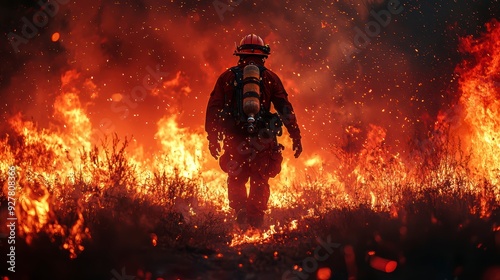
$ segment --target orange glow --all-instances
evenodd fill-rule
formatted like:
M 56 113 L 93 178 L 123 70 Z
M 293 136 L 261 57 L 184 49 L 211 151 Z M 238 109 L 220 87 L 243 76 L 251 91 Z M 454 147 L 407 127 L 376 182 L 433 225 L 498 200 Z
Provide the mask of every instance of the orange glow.
M 113 102 L 119 102 L 123 99 L 123 95 L 119 93 L 114 93 L 116 94 L 112 94 L 111 98 Z
M 394 271 L 397 267 L 397 262 L 392 260 L 387 260 L 387 259 L 376 256 L 375 257 L 374 255 L 370 257 L 370 266 L 375 269 L 388 273 L 390 273 Z
M 154 233 L 153 233 L 149 236 L 151 236 L 151 242 L 153 246 L 157 246 L 158 238 L 156 234 Z
M 318 269 L 317 275 L 317 279 L 320 280 L 329 280 L 331 276 L 331 269 L 327 267 L 323 267 L 323 268 Z
M 51 38 L 52 42 L 57 42 L 60 38 L 60 33 L 58 32 L 56 32 L 52 34 Z
M 344 258 L 349 277 L 353 277 L 356 278 L 357 274 L 357 270 L 356 259 L 354 249 L 351 245 L 346 245 L 344 248 Z

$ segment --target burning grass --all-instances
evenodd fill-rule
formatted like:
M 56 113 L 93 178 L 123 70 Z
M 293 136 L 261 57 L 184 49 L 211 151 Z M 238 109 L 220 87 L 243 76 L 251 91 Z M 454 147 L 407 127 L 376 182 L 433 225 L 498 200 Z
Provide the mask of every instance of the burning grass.
M 279 279 L 286 271 L 315 279 L 317 272 L 305 273 L 302 261 L 313 253 L 320 239 L 338 243 L 339 247 L 326 260 L 318 261 L 318 267 L 329 267 L 333 272 L 331 279 L 343 279 L 356 275 L 361 279 L 399 279 L 398 277 L 435 275 L 460 276 L 462 280 L 481 274 L 499 258 L 498 187 L 485 178 L 479 180 L 468 171 L 470 157 L 459 150 L 459 145 L 447 141 L 433 145 L 432 158 L 438 153 L 441 160 L 424 160 L 430 151 L 414 150 L 413 157 L 422 159 L 415 176 L 403 169 L 396 156 L 391 155 L 382 142 L 369 147 L 370 153 L 350 154 L 340 147 L 334 152 L 342 164 L 332 173 L 344 180 L 332 185 L 323 170 L 311 171 L 303 182 L 296 182 L 291 186 L 289 196 L 279 203 L 287 207 L 270 207 L 264 230 L 243 232 L 235 229 L 232 214 L 225 206 L 206 199 L 202 174 L 189 177 L 183 176 L 175 169 L 157 169 L 149 172 L 139 171 L 127 151 L 129 142 L 114 136 L 88 151 L 80 149 L 79 165 L 72 165 L 69 176 L 55 168 L 50 172 L 40 172 L 46 165 L 59 166 L 53 151 L 35 143 L 27 145 L 22 137 L 3 140 L 8 144 L 6 151 L 19 161 L 11 163 L 18 167 L 18 189 L 19 201 L 16 214 L 21 225 L 18 231 L 23 255 L 45 256 L 72 268 L 62 269 L 52 263 L 42 268 L 29 261 L 20 261 L 20 271 L 27 277 L 45 275 L 62 279 L 112 279 L 111 269 L 125 267 L 130 275 L 161 277 L 168 279 L 244 279 L 253 275 L 266 279 Z M 372 252 L 398 263 L 397 271 L 389 274 L 378 271 L 369 266 Z M 356 257 L 354 264 L 347 262 L 345 248 L 352 248 Z M 81 267 L 92 264 L 95 268 L 82 273 Z M 1 183 L 6 186 L 6 174 L 2 172 Z M 72 164 L 76 159 L 64 158 Z

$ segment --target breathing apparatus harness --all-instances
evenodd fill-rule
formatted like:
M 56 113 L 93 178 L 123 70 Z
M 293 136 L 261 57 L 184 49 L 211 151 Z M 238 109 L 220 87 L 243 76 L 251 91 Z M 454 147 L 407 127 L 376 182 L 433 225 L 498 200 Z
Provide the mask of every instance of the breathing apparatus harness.
M 235 88 L 232 98 L 232 102 L 226 97 L 226 104 L 225 109 L 229 111 L 225 115 L 231 115 L 235 121 L 236 125 L 244 130 L 251 136 L 261 136 L 265 135 L 268 138 L 274 137 L 282 135 L 282 121 L 280 117 L 277 113 L 272 113 L 261 104 L 261 99 L 263 86 L 262 75 L 266 69 L 263 65 L 249 64 L 243 68 L 236 66 L 229 69 L 235 74 L 234 88 Z

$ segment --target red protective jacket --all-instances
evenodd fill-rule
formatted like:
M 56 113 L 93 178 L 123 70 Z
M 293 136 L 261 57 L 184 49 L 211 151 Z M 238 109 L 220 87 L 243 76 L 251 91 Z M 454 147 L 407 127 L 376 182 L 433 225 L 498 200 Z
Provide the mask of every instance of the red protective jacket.
M 263 85 L 261 91 L 261 104 L 268 112 L 272 103 L 275 109 L 279 114 L 292 139 L 301 139 L 300 132 L 293 108 L 287 97 L 288 95 L 280 79 L 275 73 L 267 68 L 262 74 Z M 235 88 L 235 74 L 229 69 L 221 74 L 217 81 L 209 99 L 206 114 L 205 129 L 208 134 L 209 141 L 216 141 L 220 132 L 225 132 L 226 134 L 237 133 L 231 127 L 227 127 L 229 122 L 221 120 L 220 113 L 223 109 L 225 104 L 225 100 L 230 98 L 234 94 Z M 243 62 L 239 61 L 238 65 L 242 68 L 251 61 Z M 262 65 L 263 63 L 257 59 L 253 63 Z

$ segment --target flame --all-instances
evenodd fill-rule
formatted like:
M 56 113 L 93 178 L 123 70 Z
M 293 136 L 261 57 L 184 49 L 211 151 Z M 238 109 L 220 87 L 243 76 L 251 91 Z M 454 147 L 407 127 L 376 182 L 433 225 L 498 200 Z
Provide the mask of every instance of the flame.
M 282 226 L 278 225 L 270 225 L 268 229 L 263 230 L 254 228 L 250 228 L 242 233 L 238 232 L 233 234 L 233 238 L 229 244 L 229 247 L 235 247 L 244 244 L 261 244 L 268 243 L 273 241 L 273 236 L 278 233 L 282 235 L 282 234 L 287 233 L 294 231 L 298 229 L 298 220 L 293 220 L 287 225 Z
M 16 216 L 22 221 L 20 229 L 20 236 L 25 237 L 27 244 L 31 244 L 34 236 L 47 226 L 49 227 L 48 231 L 52 234 L 59 234 L 63 235 L 64 231 L 62 227 L 57 222 L 53 224 L 50 223 L 53 217 L 48 200 L 50 196 L 48 190 L 38 182 L 34 184 L 38 189 L 39 194 L 35 193 L 31 188 L 27 188 L 26 191 L 21 193 L 19 197 L 19 201 L 20 207 L 16 209 L 17 211 Z
M 468 37 L 462 40 L 462 51 L 474 55 L 475 61 L 464 63 L 458 71 L 461 77 L 459 83 L 461 92 L 460 103 L 463 108 L 461 114 L 463 123 L 467 130 L 468 147 L 472 152 L 473 156 L 471 167 L 477 170 L 478 175 L 485 178 L 495 185 L 499 184 L 500 173 L 500 120 L 500 23 L 494 20 L 486 25 L 487 33 L 479 39 Z
M 73 258 L 84 249 L 81 242 L 90 236 L 88 229 L 84 225 L 84 219 L 82 213 L 78 210 L 78 218 L 72 226 L 68 227 L 60 224 L 54 211 L 53 196 L 62 191 L 57 187 L 72 181 L 66 176 L 73 173 L 73 168 L 82 164 L 80 160 L 79 149 L 90 150 L 91 146 L 90 140 L 92 128 L 90 121 L 80 103 L 78 90 L 72 89 L 57 96 L 54 105 L 54 114 L 63 124 L 60 133 L 44 130 L 38 131 L 35 123 L 28 121 L 23 121 L 21 114 L 16 114 L 9 121 L 14 130 L 22 139 L 24 147 L 23 154 L 18 154 L 16 159 L 20 164 L 17 169 L 20 174 L 19 188 L 18 195 L 20 207 L 16 208 L 16 215 L 20 221 L 20 236 L 24 237 L 29 245 L 35 236 L 43 230 L 52 237 L 57 235 L 65 237 L 63 247 L 70 252 L 70 257 Z M 62 87 L 68 87 L 70 83 L 79 77 L 77 71 L 67 71 L 61 78 Z M 48 158 L 40 157 L 40 153 L 45 153 Z M 5 184 L 3 193 L 7 193 L 7 184 Z M 66 162 L 61 161 L 62 157 Z
M 485 25 L 487 32 L 481 37 L 476 39 L 470 36 L 462 39 L 460 48 L 462 52 L 472 55 L 473 59 L 466 60 L 456 68 L 460 76 L 459 84 L 460 92 L 459 102 L 453 113 L 442 114 L 437 122 L 438 126 L 449 125 L 451 135 L 458 135 L 462 145 L 461 149 L 463 153 L 470 154 L 470 160 L 467 167 L 471 170 L 468 175 L 480 185 L 491 186 L 491 193 L 485 193 L 485 187 L 481 191 L 481 198 L 477 209 L 472 209 L 473 214 L 478 212 L 481 217 L 490 217 L 493 205 L 489 201 L 493 199 L 497 205 L 500 198 L 500 149 L 500 101 L 500 23 L 495 19 Z
M 206 159 L 202 157 L 202 150 L 204 149 L 206 142 L 201 133 L 192 133 L 183 128 L 179 128 L 175 115 L 170 117 L 164 117 L 158 121 L 158 131 L 155 136 L 156 139 L 159 139 L 163 153 L 175 161 L 172 165 L 161 166 L 171 174 L 174 174 L 175 169 L 179 170 L 182 173 L 180 175 L 187 178 L 191 178 L 200 171 L 202 166 Z
M 233 247 L 238 246 L 244 244 L 261 244 L 270 242 L 272 235 L 276 233 L 274 225 L 271 225 L 269 229 L 265 230 L 256 229 L 252 228 L 248 229 L 242 234 L 234 233 L 231 241 L 228 247 Z
M 78 254 L 84 250 L 82 243 L 85 239 L 90 239 L 91 237 L 89 229 L 84 226 L 85 222 L 81 211 L 79 208 L 78 213 L 78 219 L 75 223 L 71 228 L 67 234 L 63 233 L 62 235 L 68 235 L 63 245 L 64 249 L 68 250 L 72 259 L 76 258 Z

